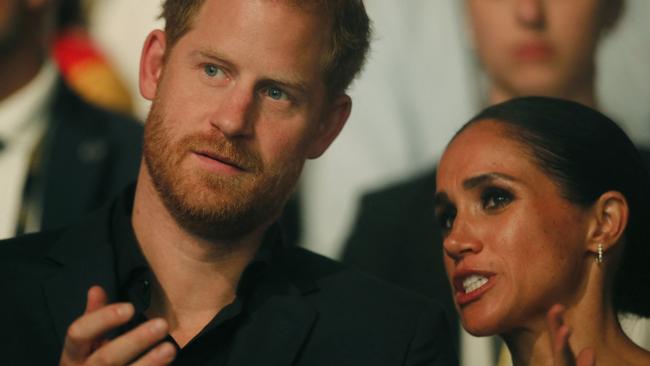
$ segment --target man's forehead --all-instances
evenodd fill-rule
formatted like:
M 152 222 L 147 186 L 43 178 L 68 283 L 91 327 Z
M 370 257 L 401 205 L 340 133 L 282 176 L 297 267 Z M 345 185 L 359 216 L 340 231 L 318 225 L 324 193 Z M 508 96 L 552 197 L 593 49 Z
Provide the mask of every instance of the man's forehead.
M 318 30 L 323 29 L 318 22 L 314 23 L 311 16 L 304 17 L 292 9 L 286 12 L 280 8 L 269 8 L 267 4 L 287 4 L 294 0 L 206 0 L 204 6 L 194 19 L 192 27 L 179 40 L 182 45 L 168 50 L 171 54 L 178 50 L 181 59 L 187 57 L 195 63 L 200 61 L 213 62 L 224 66 L 231 65 L 233 71 L 245 70 L 256 73 L 258 77 L 279 82 L 304 91 L 312 89 L 314 81 L 321 85 L 324 74 L 324 61 L 327 57 L 330 42 Z
M 252 47 L 265 48 L 270 55 L 274 52 L 274 48 L 279 46 L 309 50 L 321 46 L 320 53 L 328 53 L 330 41 L 323 16 L 311 12 L 307 13 L 293 9 L 287 10 L 282 4 L 295 2 L 292 0 L 207 0 L 200 13 L 196 16 L 190 29 L 185 35 L 195 32 L 201 35 L 195 42 L 211 47 L 215 50 L 227 48 L 231 43 L 240 47 Z M 279 5 L 268 7 L 265 3 Z

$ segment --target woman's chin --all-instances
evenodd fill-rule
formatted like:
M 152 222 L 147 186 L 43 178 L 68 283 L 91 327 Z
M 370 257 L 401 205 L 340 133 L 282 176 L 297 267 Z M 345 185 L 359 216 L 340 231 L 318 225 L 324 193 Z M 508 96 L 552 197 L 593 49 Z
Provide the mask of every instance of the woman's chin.
M 496 321 L 487 317 L 477 317 L 475 316 L 471 318 L 461 318 L 461 322 L 464 329 L 469 333 L 474 336 L 478 337 L 495 335 L 503 332 L 503 327 Z

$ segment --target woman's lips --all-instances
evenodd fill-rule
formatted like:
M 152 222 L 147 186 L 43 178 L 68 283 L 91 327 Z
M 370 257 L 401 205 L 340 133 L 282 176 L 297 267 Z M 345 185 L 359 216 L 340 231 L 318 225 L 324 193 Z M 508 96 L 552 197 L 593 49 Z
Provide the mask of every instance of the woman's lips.
M 493 287 L 495 283 L 495 274 L 493 273 L 478 271 L 464 271 L 456 274 L 453 278 L 453 284 L 456 301 L 459 307 L 461 307 L 477 300 Z

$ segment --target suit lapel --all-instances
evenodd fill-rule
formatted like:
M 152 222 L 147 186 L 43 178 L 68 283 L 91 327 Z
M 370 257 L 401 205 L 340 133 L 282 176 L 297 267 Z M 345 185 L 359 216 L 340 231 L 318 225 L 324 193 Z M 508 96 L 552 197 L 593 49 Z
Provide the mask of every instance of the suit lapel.
M 103 193 L 97 189 L 107 184 L 103 180 L 108 168 L 109 144 L 98 129 L 99 124 L 86 105 L 60 81 L 54 108 L 53 119 L 43 144 L 43 181 L 44 209 L 42 223 L 42 229 L 54 228 L 73 221 L 83 213 L 94 207 L 89 207 L 97 201 L 98 195 Z
M 58 242 L 54 245 L 49 255 L 49 259 L 61 265 L 59 273 L 43 283 L 44 294 L 58 337 L 62 341 L 70 324 L 84 312 L 87 292 L 92 285 L 101 285 L 109 296 L 109 302 L 114 302 L 116 295 L 115 276 L 113 254 L 109 241 L 109 232 L 110 208 L 105 208 L 83 224 L 70 231 Z

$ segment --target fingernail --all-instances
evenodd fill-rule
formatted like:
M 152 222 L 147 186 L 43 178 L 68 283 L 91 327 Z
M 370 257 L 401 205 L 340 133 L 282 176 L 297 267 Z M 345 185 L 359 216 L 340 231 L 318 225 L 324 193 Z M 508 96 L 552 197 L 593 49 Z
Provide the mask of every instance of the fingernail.
M 176 350 L 175 350 L 174 346 L 169 343 L 162 343 L 156 350 L 156 352 L 162 359 L 171 360 L 174 356 Z
M 128 303 L 124 304 L 121 304 L 117 307 L 116 311 L 119 316 L 125 316 L 130 315 L 133 309 L 132 305 Z
M 149 328 L 152 332 L 157 334 L 160 333 L 164 332 L 166 329 L 166 322 L 162 319 L 154 319 L 149 326 Z

